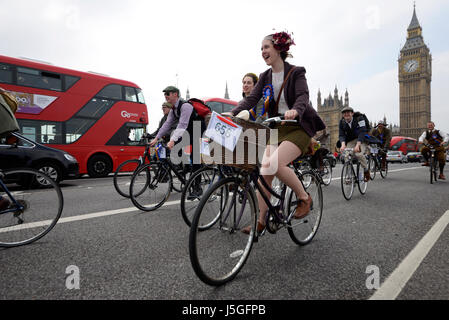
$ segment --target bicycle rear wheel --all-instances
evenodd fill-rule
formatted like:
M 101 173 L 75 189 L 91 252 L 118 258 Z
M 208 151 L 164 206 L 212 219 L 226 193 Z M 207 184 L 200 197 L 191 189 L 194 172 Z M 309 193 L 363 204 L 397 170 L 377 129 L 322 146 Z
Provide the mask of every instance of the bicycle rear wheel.
M 130 197 L 133 204 L 139 209 L 143 211 L 152 211 L 157 209 L 163 205 L 167 200 L 170 194 L 172 187 L 172 178 L 168 169 L 161 163 L 155 163 L 149 164 L 140 167 L 133 175 L 130 186 Z M 144 187 L 144 193 L 140 192 Z
M 244 265 L 250 253 L 255 236 L 257 219 L 255 193 L 250 185 L 247 190 L 245 185 L 238 177 L 228 177 L 217 182 L 209 189 L 202 198 L 196 210 L 190 231 L 189 240 L 189 250 L 192 266 L 197 276 L 205 283 L 209 285 L 218 286 L 230 281 L 235 277 Z M 248 235 L 240 231 L 249 224 L 252 228 Z M 201 226 L 209 224 L 216 220 L 208 229 L 202 231 Z M 224 195 L 231 189 L 229 199 Z M 219 212 L 219 220 L 214 219 Z M 211 198 L 219 198 L 212 201 Z
M 191 177 L 190 177 L 182 191 L 180 203 L 181 207 L 181 213 L 184 220 L 186 224 L 190 227 L 196 209 L 200 201 L 203 194 L 220 178 L 220 174 L 218 169 L 214 167 L 205 167 L 195 172 Z M 209 201 L 215 201 L 221 198 L 218 197 L 211 197 Z M 199 228 L 202 229 L 201 225 Z M 217 215 L 219 214 L 217 211 Z
M 355 179 L 356 179 L 353 172 L 351 163 L 350 162 L 346 162 L 343 166 L 342 172 L 341 175 L 341 187 L 344 198 L 349 201 L 351 198 L 353 194 L 354 190 L 354 184 L 356 183 Z
M 129 199 L 130 195 L 129 192 L 131 179 L 134 172 L 140 165 L 140 160 L 136 159 L 131 159 L 133 160 L 128 160 L 119 165 L 116 170 L 114 174 L 113 180 L 114 186 L 117 192 L 122 196 Z M 145 188 L 145 185 L 143 185 L 140 192 L 144 192 Z M 136 193 L 140 193 L 137 191 L 136 189 Z
M 312 203 L 309 214 L 305 217 L 301 219 L 293 219 L 298 202 L 295 192 L 290 192 L 287 204 L 287 209 L 289 213 L 289 221 L 287 229 L 292 240 L 299 245 L 305 245 L 311 242 L 318 230 L 321 220 L 323 208 L 323 195 L 320 181 L 314 172 L 310 171 L 305 171 L 302 175 L 310 175 L 309 179 L 311 182 L 307 190 L 312 199 Z
M 389 162 L 385 161 L 385 166 L 383 169 L 381 164 L 380 169 L 380 173 L 381 177 L 385 179 L 387 177 L 388 171 L 388 163 Z M 382 161 L 381 159 L 380 161 Z
M 367 187 L 368 183 L 364 178 L 364 170 L 360 163 L 358 163 L 357 166 L 357 182 L 358 188 L 361 194 L 364 195 L 366 194 Z
M 368 159 L 368 165 L 370 172 L 370 179 L 373 180 L 375 179 L 377 167 L 377 165 L 376 167 L 377 161 L 371 154 Z
M 433 168 L 434 164 L 433 157 L 431 157 L 429 163 L 430 180 L 430 184 L 433 184 L 434 179 L 434 175 L 433 173 L 434 169 Z
M 323 162 L 323 170 L 321 173 L 322 180 L 324 185 L 326 186 L 330 185 L 330 184 L 332 180 L 332 167 L 329 160 L 325 159 Z
M 0 212 L 0 247 L 11 247 L 29 244 L 41 238 L 45 235 L 55 226 L 61 215 L 63 208 L 63 195 L 59 186 L 55 181 L 46 175 L 33 169 L 17 169 L 4 172 L 4 181 L 7 188 L 12 195 L 13 199 L 9 197 L 4 188 L 0 184 L 0 195 L 12 202 L 11 206 L 7 209 Z M 35 185 L 36 178 L 44 182 L 45 187 L 40 187 Z

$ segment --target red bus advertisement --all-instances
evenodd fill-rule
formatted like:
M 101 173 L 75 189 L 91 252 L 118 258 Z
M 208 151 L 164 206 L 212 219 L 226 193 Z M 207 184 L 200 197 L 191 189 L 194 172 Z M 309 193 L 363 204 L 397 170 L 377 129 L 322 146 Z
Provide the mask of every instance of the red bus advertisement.
M 401 151 L 405 155 L 409 152 L 414 152 L 418 151 L 418 141 L 415 139 L 410 137 L 398 136 L 393 136 L 390 143 L 390 149 L 396 151 Z
M 120 163 L 126 160 L 139 157 L 144 151 L 144 147 L 139 145 L 139 141 L 148 124 L 147 106 L 141 89 L 134 83 L 90 72 L 83 72 L 57 67 L 43 62 L 0 56 L 0 86 L 14 95 L 19 105 L 16 115 L 22 135 L 34 141 L 68 152 L 76 158 L 80 166 L 80 174 L 87 174 L 91 177 L 103 177 L 114 171 Z

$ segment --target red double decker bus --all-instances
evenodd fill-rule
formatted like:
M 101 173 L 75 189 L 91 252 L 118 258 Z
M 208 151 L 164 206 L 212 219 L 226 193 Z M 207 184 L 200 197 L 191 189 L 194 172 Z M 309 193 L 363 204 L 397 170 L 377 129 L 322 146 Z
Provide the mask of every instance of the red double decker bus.
M 402 151 L 404 155 L 407 155 L 409 151 L 410 152 L 414 152 L 418 151 L 418 141 L 415 139 L 410 137 L 398 136 L 393 136 L 390 143 L 390 149 L 396 151 Z
M 147 106 L 141 89 L 134 83 L 90 72 L 82 72 L 54 66 L 46 63 L 30 60 L 13 58 L 0 55 L 0 86 L 14 95 L 19 105 L 16 115 L 22 134 L 32 140 L 68 152 L 78 160 L 80 167 L 80 174 L 88 174 L 92 177 L 102 177 L 108 175 L 123 161 L 140 156 L 145 148 L 139 145 L 139 141 L 148 124 Z

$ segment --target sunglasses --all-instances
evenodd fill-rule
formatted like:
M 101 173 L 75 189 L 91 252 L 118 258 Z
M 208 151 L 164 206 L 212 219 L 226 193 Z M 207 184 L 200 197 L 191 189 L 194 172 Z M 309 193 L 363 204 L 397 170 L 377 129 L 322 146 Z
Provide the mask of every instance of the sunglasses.
M 165 92 L 164 94 L 165 96 L 169 96 L 170 94 L 170 92 Z

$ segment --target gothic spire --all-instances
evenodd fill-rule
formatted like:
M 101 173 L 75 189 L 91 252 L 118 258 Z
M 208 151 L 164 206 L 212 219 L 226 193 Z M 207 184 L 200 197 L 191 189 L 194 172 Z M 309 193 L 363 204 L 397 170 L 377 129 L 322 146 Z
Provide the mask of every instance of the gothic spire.
M 413 15 L 411 22 L 407 30 L 409 31 L 417 28 L 421 28 L 421 27 L 416 14 L 416 4 L 414 4 L 414 8 Z
M 226 83 L 225 95 L 224 98 L 227 99 L 231 99 L 229 97 L 228 88 L 227 81 Z

